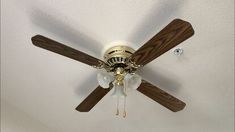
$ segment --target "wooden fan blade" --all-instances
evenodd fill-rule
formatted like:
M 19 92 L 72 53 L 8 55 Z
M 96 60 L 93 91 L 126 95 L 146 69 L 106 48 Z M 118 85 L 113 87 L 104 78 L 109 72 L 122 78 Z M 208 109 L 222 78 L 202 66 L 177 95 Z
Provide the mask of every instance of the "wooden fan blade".
M 194 34 L 194 31 L 190 23 L 187 22 L 179 19 L 175 19 L 157 34 L 141 47 L 131 56 L 130 60 L 136 64 L 139 65 L 145 65 L 161 55 L 169 50 L 182 42 L 190 37 Z
M 80 51 L 79 51 L 67 46 L 55 41 L 40 35 L 37 35 L 31 38 L 32 42 L 34 45 L 39 47 L 59 54 L 70 58 L 81 62 L 87 64 L 91 66 L 99 66 L 103 63 L 104 65 L 104 62 L 87 54 Z
M 76 110 L 80 112 L 88 112 L 103 98 L 111 89 L 112 88 L 107 88 L 105 89 L 100 86 L 99 86 L 91 93 L 90 94 L 84 101 L 77 106 Z
M 169 94 L 155 86 L 143 80 L 141 85 L 140 86 L 137 90 L 150 98 L 159 103 L 165 107 L 169 109 L 174 112 L 176 112 L 182 110 L 186 105 L 185 103 Z

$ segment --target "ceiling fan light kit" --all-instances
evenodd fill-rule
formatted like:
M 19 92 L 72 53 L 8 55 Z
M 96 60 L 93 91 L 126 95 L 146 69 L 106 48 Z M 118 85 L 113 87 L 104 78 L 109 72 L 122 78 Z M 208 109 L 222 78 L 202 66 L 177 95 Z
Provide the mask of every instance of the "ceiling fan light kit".
M 112 96 L 117 98 L 117 108 L 116 115 L 119 115 L 119 98 L 124 98 L 124 104 L 123 117 L 126 117 L 125 105 L 127 93 L 127 89 L 135 89 L 153 100 L 159 103 L 170 110 L 174 112 L 180 111 L 184 108 L 186 104 L 182 101 L 174 97 L 168 93 L 162 90 L 156 86 L 142 79 L 140 75 L 136 74 L 136 72 L 139 68 L 144 66 L 190 37 L 195 33 L 190 23 L 179 19 L 175 19 L 157 34 L 154 36 L 141 47 L 136 51 L 130 47 L 122 45 L 113 46 L 107 50 L 104 54 L 103 60 L 101 60 L 82 52 L 45 37 L 40 35 L 33 36 L 31 40 L 34 45 L 81 62 L 96 68 L 100 71 L 97 75 L 97 80 L 99 85 L 85 100 L 80 103 L 76 109 L 81 112 L 87 112 L 91 110 L 111 89 L 114 89 Z M 175 55 L 181 55 L 183 52 L 182 48 L 174 51 Z

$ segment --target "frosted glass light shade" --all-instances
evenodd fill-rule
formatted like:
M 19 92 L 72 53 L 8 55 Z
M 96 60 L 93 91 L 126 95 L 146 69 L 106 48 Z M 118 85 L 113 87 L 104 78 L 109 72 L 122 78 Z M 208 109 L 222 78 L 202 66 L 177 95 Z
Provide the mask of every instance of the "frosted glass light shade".
M 100 86 L 104 88 L 109 88 L 109 84 L 114 80 L 114 77 L 106 71 L 104 70 L 100 70 L 98 74 L 97 75 L 97 80 Z
M 114 91 L 111 96 L 114 97 L 126 97 L 127 96 L 125 92 L 124 91 L 124 85 L 122 85 L 114 84 Z
M 131 89 L 137 89 L 140 85 L 142 81 L 141 75 L 140 77 L 138 74 L 127 74 L 124 79 L 125 83 L 124 83 L 126 88 Z

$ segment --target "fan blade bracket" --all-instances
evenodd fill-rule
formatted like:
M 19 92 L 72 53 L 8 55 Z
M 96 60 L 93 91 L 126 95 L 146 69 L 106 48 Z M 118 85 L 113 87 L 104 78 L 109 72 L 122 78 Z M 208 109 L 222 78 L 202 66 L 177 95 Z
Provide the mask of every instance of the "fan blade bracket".
M 97 65 L 93 65 L 91 66 L 97 69 L 107 69 L 109 67 L 105 62 L 98 60 L 98 64 Z

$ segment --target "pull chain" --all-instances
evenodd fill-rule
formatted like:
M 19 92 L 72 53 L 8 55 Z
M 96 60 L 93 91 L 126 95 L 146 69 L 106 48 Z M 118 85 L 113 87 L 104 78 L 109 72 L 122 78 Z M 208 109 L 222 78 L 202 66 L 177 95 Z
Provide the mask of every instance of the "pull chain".
M 116 115 L 119 115 L 119 96 L 118 94 L 117 100 L 116 113 Z
M 126 110 L 126 96 L 124 98 L 124 107 L 123 114 L 123 118 L 125 118 L 127 113 Z M 126 87 L 124 87 L 124 93 L 126 94 Z
M 126 116 L 126 97 L 124 97 L 124 104 L 123 117 L 124 119 Z

